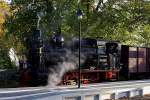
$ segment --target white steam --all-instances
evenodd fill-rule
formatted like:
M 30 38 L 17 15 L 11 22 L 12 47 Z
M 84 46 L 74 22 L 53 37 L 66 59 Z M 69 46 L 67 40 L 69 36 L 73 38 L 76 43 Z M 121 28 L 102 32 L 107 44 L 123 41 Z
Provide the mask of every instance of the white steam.
M 52 87 L 58 85 L 56 84 L 60 83 L 64 74 L 69 71 L 72 70 L 76 69 L 76 64 L 71 62 L 62 62 L 64 63 L 60 63 L 55 67 L 57 67 L 57 71 L 56 69 L 50 69 L 49 80 L 49 84 L 48 85 Z
M 39 29 L 40 25 L 41 17 L 40 13 L 37 13 L 38 20 L 37 23 L 37 29 Z
M 63 75 L 67 72 L 78 68 L 78 63 L 79 59 L 77 55 L 73 54 L 69 51 L 67 51 L 67 55 L 66 53 L 65 57 L 63 57 L 64 61 L 62 62 L 60 62 L 55 66 L 49 68 L 49 72 L 50 74 L 49 75 L 48 86 L 53 87 L 60 83 L 62 80 Z M 84 61 L 84 57 L 81 57 L 81 63 L 85 62 Z
M 17 66 L 15 67 L 19 67 L 19 61 L 18 57 L 14 48 L 10 48 L 8 54 L 12 63 L 13 63 Z

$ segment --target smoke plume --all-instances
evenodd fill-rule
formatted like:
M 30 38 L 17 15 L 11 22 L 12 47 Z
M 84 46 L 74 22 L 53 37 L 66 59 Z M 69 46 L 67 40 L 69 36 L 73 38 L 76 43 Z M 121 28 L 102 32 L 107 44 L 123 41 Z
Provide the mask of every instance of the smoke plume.
M 58 62 L 57 65 L 54 66 L 49 68 L 49 78 L 48 83 L 49 81 L 48 86 L 53 87 L 60 83 L 64 74 L 67 72 L 75 69 L 78 68 L 78 63 L 79 59 L 78 56 L 72 53 L 68 50 L 67 51 L 66 55 L 62 58 L 63 60 L 62 62 Z M 85 62 L 84 61 L 83 58 L 85 57 L 81 57 L 81 63 Z

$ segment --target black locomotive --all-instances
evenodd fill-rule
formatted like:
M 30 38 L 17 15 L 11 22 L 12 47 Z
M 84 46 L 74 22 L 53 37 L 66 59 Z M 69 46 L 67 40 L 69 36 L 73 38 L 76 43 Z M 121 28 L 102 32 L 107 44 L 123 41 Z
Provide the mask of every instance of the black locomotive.
M 24 81 L 20 83 L 22 84 L 26 84 L 28 85 L 26 86 L 31 86 L 46 85 L 48 82 L 48 76 L 51 72 L 50 68 L 53 68 L 53 70 L 59 70 L 56 67 L 58 63 L 61 63 L 65 61 L 69 61 L 70 57 L 66 56 L 68 51 L 72 54 L 69 56 L 73 55 L 77 58 L 78 58 L 79 46 L 79 41 L 77 38 L 73 39 L 68 43 L 64 41 L 64 38 L 60 32 L 60 31 L 52 35 L 51 38 L 45 39 L 42 35 L 40 30 L 35 30 L 33 33 L 32 37 L 29 39 L 28 44 L 29 51 L 28 54 L 28 66 L 26 70 L 23 75 L 21 73 L 21 78 L 28 81 Z M 120 58 L 121 54 L 120 49 L 121 51 L 120 43 L 118 42 L 112 42 L 93 39 L 87 38 L 83 39 L 81 39 L 80 43 L 81 48 L 80 51 L 81 55 L 81 59 L 83 59 L 83 61 L 81 65 L 81 77 L 82 83 L 88 83 L 104 81 L 109 80 L 118 80 L 118 77 L 120 69 Z M 73 79 L 74 83 L 77 83 L 78 73 L 78 64 L 76 64 L 76 68 L 73 70 L 65 73 L 60 84 L 73 84 L 69 81 Z M 24 78 L 26 73 L 28 78 Z
M 81 69 L 80 71 L 81 79 L 80 79 L 82 84 L 95 83 L 96 83 L 104 81 L 114 81 L 121 80 L 138 79 L 149 78 L 150 74 L 150 70 L 149 61 L 150 50 L 149 48 L 139 47 L 134 47 L 125 45 L 121 45 L 121 43 L 116 41 L 107 41 L 95 39 L 87 38 L 82 38 L 80 42 L 81 45 L 79 45 L 79 39 L 75 38 L 69 41 L 69 42 L 64 40 L 64 38 L 60 32 L 60 31 L 54 34 L 49 38 L 45 39 L 41 34 L 40 30 L 35 30 L 32 36 L 29 40 L 28 44 L 29 49 L 28 56 L 28 65 L 24 72 L 21 75 L 21 79 L 25 81 L 20 83 L 25 84 L 27 84 L 24 86 L 32 86 L 47 85 L 49 76 L 50 74 L 55 72 L 58 73 L 62 71 L 58 68 L 64 67 L 63 64 L 65 62 L 71 62 L 76 63 L 75 66 L 74 70 L 66 70 L 68 71 L 62 74 L 64 74 L 59 84 L 68 85 L 73 84 L 77 84 L 78 82 L 78 77 L 79 73 L 78 66 L 79 68 L 78 62 L 79 61 L 74 59 L 78 59 L 79 53 L 79 46 L 81 46 L 80 50 L 81 58 Z M 63 66 L 59 66 L 57 65 L 62 65 Z

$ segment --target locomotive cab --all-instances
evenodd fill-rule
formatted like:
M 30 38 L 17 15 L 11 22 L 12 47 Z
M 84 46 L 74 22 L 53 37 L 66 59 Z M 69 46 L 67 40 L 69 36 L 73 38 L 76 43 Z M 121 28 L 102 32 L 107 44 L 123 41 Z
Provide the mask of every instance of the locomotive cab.
M 106 54 L 108 57 L 108 64 L 110 68 L 115 69 L 119 69 L 120 65 L 119 67 L 120 59 L 120 50 L 119 43 L 115 42 L 108 42 L 104 45 L 106 45 Z
M 118 79 L 120 68 L 120 54 L 121 44 L 118 42 L 110 41 L 98 40 L 97 42 L 98 50 L 97 54 L 98 56 L 98 60 L 97 65 L 99 69 L 100 70 L 102 71 L 101 76 L 102 74 L 101 78 L 102 76 L 103 80 L 110 80 L 108 81 L 116 80 Z

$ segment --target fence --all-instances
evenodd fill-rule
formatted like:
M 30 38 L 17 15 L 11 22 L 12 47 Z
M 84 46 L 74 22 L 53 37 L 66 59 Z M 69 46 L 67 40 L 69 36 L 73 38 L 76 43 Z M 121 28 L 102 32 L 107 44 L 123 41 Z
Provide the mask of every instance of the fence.
M 17 75 L 17 70 L 13 69 L 8 69 L 10 70 L 4 69 L 2 70 L 0 70 L 0 88 L 8 88 L 13 87 L 11 88 L 16 87 L 20 86 L 18 85 L 19 81 L 18 82 L 19 79 Z

